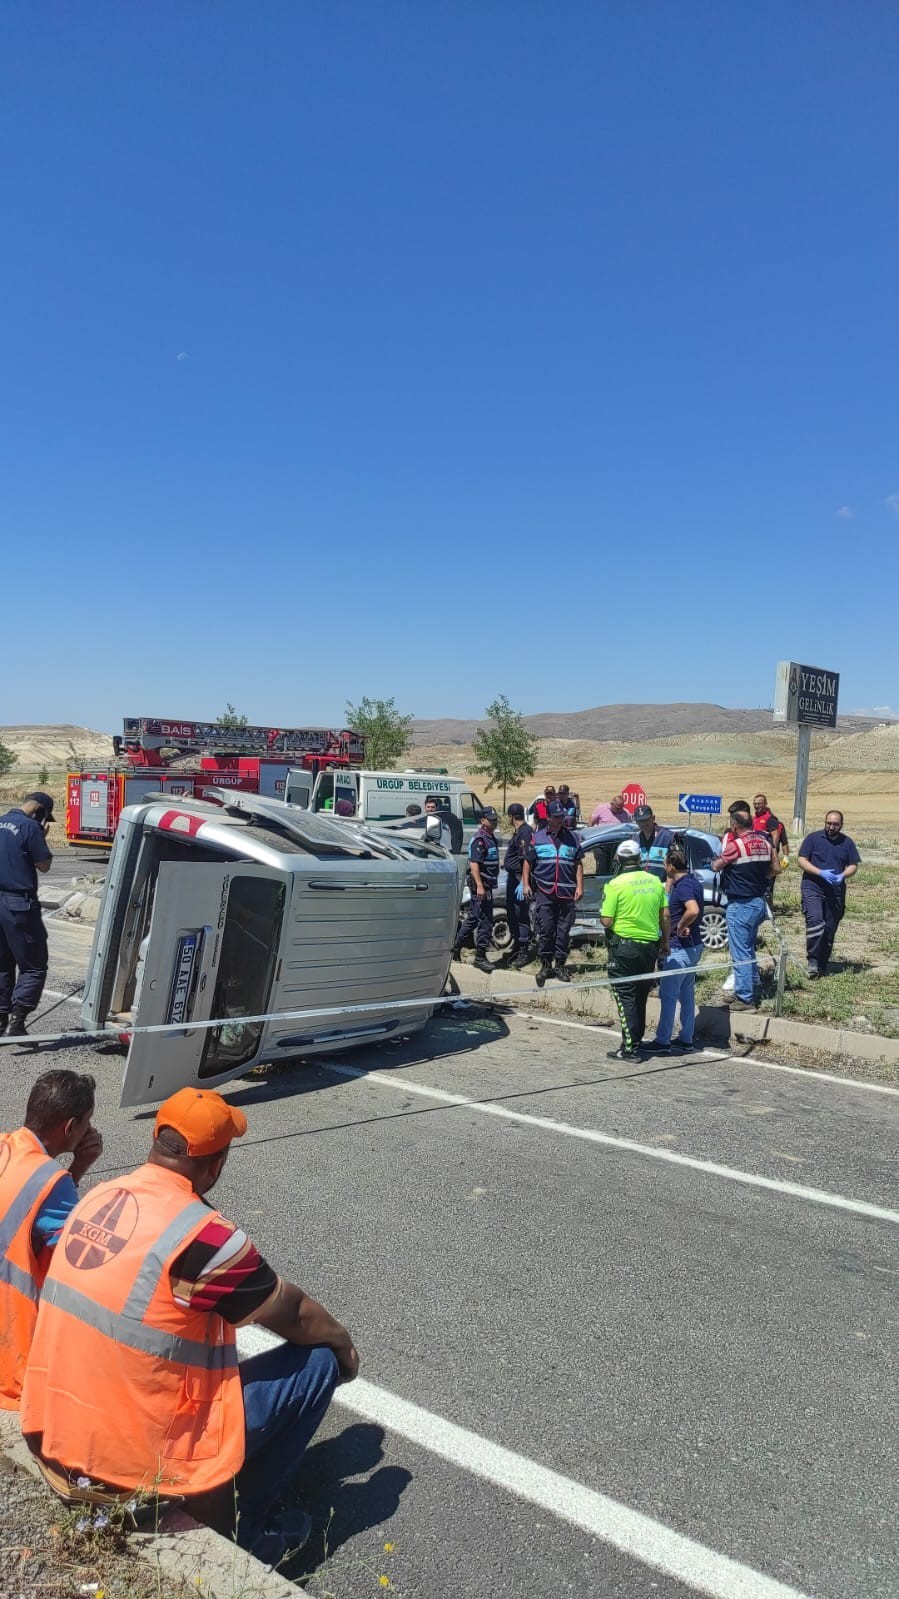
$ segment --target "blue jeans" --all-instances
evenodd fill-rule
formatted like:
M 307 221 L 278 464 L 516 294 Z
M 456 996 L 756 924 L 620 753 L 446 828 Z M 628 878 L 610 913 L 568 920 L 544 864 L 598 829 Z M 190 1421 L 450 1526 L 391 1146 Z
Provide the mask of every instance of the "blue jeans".
M 660 1014 L 656 1030 L 656 1042 L 663 1045 L 670 1044 L 677 1004 L 680 1003 L 680 1040 L 687 1045 L 693 1041 L 695 1020 L 695 979 L 694 970 L 702 954 L 702 944 L 697 945 L 676 947 L 660 961 L 659 970 L 665 972 L 681 972 L 680 976 L 663 978 L 660 983 Z
M 239 1519 L 237 1535 L 241 1547 L 250 1548 L 270 1518 L 272 1506 L 287 1490 L 307 1447 L 328 1409 L 339 1375 L 336 1358 L 330 1347 L 283 1344 L 240 1363 L 246 1430 L 246 1458 L 236 1480 Z
M 756 944 L 758 929 L 767 914 L 765 898 L 760 896 L 746 901 L 730 901 L 726 908 L 726 919 L 730 956 L 734 971 L 736 997 L 751 1003 L 759 978 L 756 960 Z

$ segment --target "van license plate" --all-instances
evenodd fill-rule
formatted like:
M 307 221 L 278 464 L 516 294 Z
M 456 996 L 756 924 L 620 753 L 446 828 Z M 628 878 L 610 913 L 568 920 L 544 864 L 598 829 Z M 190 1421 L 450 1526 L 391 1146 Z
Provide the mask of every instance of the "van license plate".
M 184 1021 L 191 988 L 192 976 L 199 946 L 199 933 L 194 931 L 183 935 L 179 939 L 172 986 L 166 1019 L 168 1023 L 178 1024 Z

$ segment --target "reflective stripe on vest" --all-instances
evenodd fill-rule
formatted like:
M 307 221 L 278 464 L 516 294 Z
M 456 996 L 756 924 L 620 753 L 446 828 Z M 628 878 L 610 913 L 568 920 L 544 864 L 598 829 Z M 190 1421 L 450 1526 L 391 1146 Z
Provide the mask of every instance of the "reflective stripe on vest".
M 27 1179 L 0 1220 L 0 1252 L 5 1260 L 9 1248 L 32 1208 L 36 1207 L 43 1195 L 44 1188 L 62 1176 L 62 1170 L 56 1162 L 48 1157 Z
M 44 1286 L 43 1299 L 119 1344 L 172 1362 L 202 1367 L 209 1370 L 225 1370 L 238 1364 L 236 1345 L 203 1343 L 160 1331 L 128 1316 L 98 1305 L 86 1295 L 68 1285 L 52 1279 Z
M 572 899 L 575 893 L 577 878 L 576 847 L 565 843 L 557 844 L 538 833 L 532 843 L 537 858 L 533 869 L 534 885 L 540 893 L 562 899 Z
M 0 1140 L 0 1204 L 7 1203 L 0 1217 L 0 1409 L 14 1409 L 18 1406 L 25 1367 L 34 1334 L 39 1299 L 50 1251 L 42 1249 L 36 1253 L 32 1243 L 32 1227 L 42 1204 L 64 1173 L 57 1162 L 48 1156 L 37 1136 L 29 1128 L 22 1128 Z

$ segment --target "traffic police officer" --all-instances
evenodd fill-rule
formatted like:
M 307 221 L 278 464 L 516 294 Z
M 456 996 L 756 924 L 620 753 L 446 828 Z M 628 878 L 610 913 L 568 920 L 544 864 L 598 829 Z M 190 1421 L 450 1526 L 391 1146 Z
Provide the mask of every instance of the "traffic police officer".
M 525 855 L 533 839 L 533 830 L 526 821 L 523 805 L 513 801 L 506 810 L 514 829 L 503 860 L 503 866 L 506 872 L 506 902 L 507 918 L 513 941 L 508 960 L 521 970 L 530 960 L 529 948 L 531 935 L 529 902 L 524 894 L 522 878 Z
M 664 885 L 643 860 L 639 840 L 626 839 L 617 847 L 616 855 L 619 871 L 605 886 L 601 908 L 601 920 L 606 932 L 609 977 L 632 980 L 613 984 L 613 992 L 622 1028 L 622 1043 L 609 1057 L 627 1060 L 636 1059 L 644 1036 L 649 983 L 646 976 L 655 970 L 658 956 L 668 956 L 670 920 Z
M 453 952 L 453 959 L 460 962 L 462 945 L 474 934 L 476 954 L 474 964 L 479 970 L 490 973 L 494 970 L 487 958 L 487 951 L 492 937 L 493 923 L 493 893 L 499 878 L 499 849 L 494 835 L 498 821 L 498 813 L 492 806 L 482 810 L 480 827 L 469 845 L 467 883 L 470 893 L 469 908 L 458 932 Z
M 525 897 L 536 896 L 535 915 L 541 966 L 535 978 L 541 988 L 549 977 L 555 976 L 565 982 L 571 981 L 566 965 L 576 904 L 583 894 L 583 851 L 577 836 L 567 825 L 564 806 L 556 799 L 547 804 L 547 821 L 538 828 L 524 857 L 523 874 L 523 890 Z
M 24 1036 L 26 1016 L 38 1006 L 45 983 L 48 963 L 47 938 L 38 901 L 37 872 L 47 872 L 53 859 L 45 838 L 53 818 L 53 799 L 42 790 L 28 794 L 20 807 L 15 807 L 0 818 L 0 1034 L 7 1032 L 9 1036 Z

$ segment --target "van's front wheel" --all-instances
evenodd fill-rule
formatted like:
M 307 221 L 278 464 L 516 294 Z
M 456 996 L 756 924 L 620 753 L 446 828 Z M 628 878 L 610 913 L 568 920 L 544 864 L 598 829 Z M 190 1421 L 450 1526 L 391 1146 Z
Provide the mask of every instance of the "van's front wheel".
M 492 946 L 501 952 L 505 952 L 511 947 L 513 940 L 512 933 L 505 910 L 494 914 L 492 929 Z

